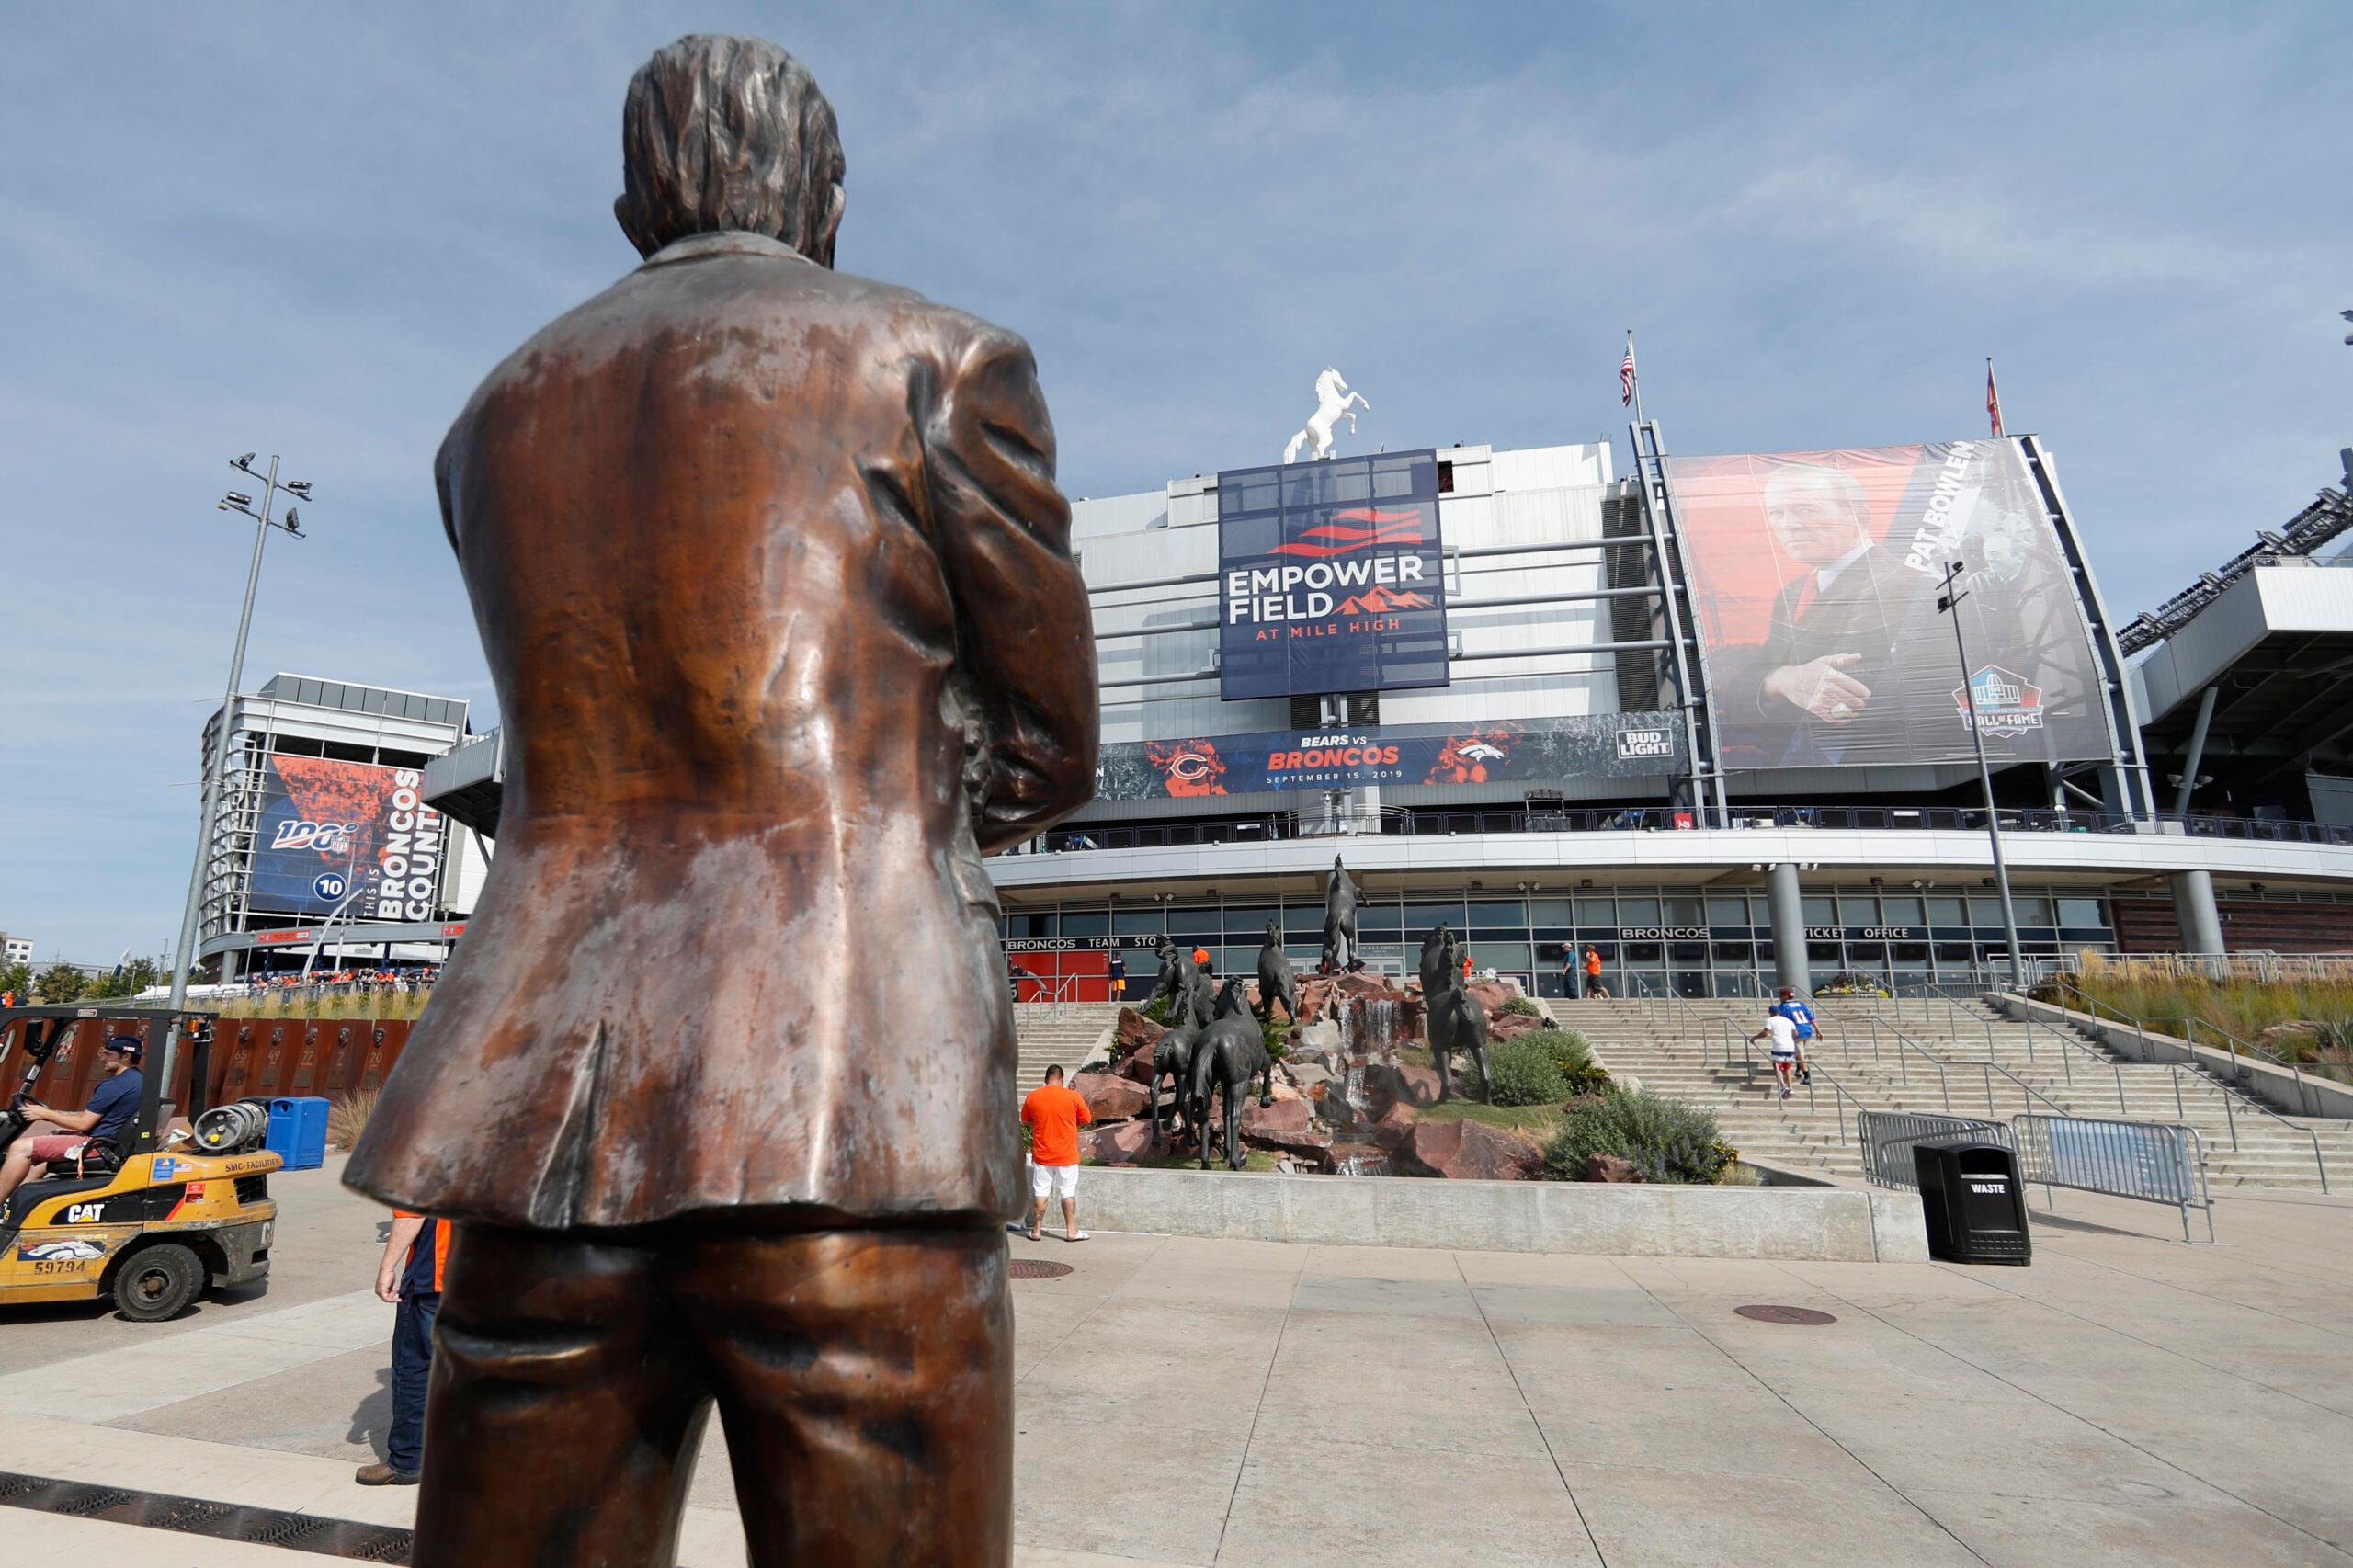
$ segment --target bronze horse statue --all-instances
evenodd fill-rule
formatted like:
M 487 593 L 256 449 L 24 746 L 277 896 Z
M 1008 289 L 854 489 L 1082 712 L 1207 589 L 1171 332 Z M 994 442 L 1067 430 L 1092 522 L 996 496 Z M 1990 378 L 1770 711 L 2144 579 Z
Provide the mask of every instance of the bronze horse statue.
M 1288 1017 L 1294 1025 L 1301 1019 L 1297 975 L 1283 951 L 1280 921 L 1269 920 L 1265 927 L 1265 939 L 1256 960 L 1260 1010 L 1271 1017 L 1274 1002 L 1280 1000 Z
M 1492 1104 L 1493 1086 L 1486 1008 L 1469 991 L 1462 975 L 1462 950 L 1454 936 L 1442 926 L 1431 936 L 1437 942 L 1435 952 L 1427 941 L 1422 955 L 1427 1033 L 1439 1082 L 1441 1100 L 1452 1097 L 1451 1056 L 1455 1051 L 1469 1051 L 1480 1075 L 1480 1100 Z
M 1219 1003 L 1219 1014 L 1195 1041 L 1182 1097 L 1182 1109 L 1199 1139 L 1201 1170 L 1210 1169 L 1211 1138 L 1211 1106 L 1212 1095 L 1222 1094 L 1223 1140 L 1229 1168 L 1239 1171 L 1247 1160 L 1239 1137 L 1242 1103 L 1253 1077 L 1262 1078 L 1258 1103 L 1270 1106 L 1272 1059 L 1266 1049 L 1259 1024 L 1243 998 L 1238 980 L 1229 980 Z
M 1163 1078 L 1169 1078 L 1175 1097 L 1171 1110 L 1175 1131 L 1186 1131 L 1195 1127 L 1187 1118 L 1185 1096 L 1197 1045 L 1210 1020 L 1195 1021 L 1188 1018 L 1169 1028 L 1154 1045 L 1152 1074 L 1148 1087 L 1153 1144 L 1157 1147 L 1163 1132 L 1159 1096 Z M 1238 982 L 1230 980 L 1223 993 L 1217 997 L 1213 1007 L 1219 1017 L 1233 1013 L 1248 1017 L 1248 1008 Z

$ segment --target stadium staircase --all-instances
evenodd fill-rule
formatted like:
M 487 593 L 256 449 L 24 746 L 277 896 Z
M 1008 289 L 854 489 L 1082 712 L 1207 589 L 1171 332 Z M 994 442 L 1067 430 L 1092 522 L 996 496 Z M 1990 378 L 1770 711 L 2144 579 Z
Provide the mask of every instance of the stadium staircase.
M 1764 1004 L 1752 1000 L 1552 1000 L 1550 1009 L 1564 1026 L 1583 1033 L 1613 1075 L 1635 1075 L 1647 1088 L 1715 1111 L 1725 1141 L 1768 1164 L 1859 1176 L 1853 1113 L 1857 1108 L 2007 1119 L 2023 1112 L 2188 1124 L 2203 1142 L 2211 1185 L 2319 1189 L 2315 1137 L 2334 1191 L 2353 1191 L 2353 1122 L 2279 1115 L 2196 1068 L 2141 1063 L 2120 1057 L 2075 1031 L 2008 1020 L 1982 1002 L 1943 998 L 1880 1000 L 1825 998 L 1815 1003 L 1823 1031 L 1812 1049 L 1816 1080 L 1812 1098 L 1802 1085 L 1787 1102 L 1777 1099 L 1763 1046 L 1727 1045 L 1762 1028 Z
M 1099 1047 L 1107 1046 L 1116 1027 L 1120 1003 L 1022 1003 L 1014 1006 L 1017 1037 L 1017 1086 L 1023 1096 L 1038 1085 L 1048 1064 L 1063 1064 L 1066 1074 L 1075 1074 L 1083 1062 Z

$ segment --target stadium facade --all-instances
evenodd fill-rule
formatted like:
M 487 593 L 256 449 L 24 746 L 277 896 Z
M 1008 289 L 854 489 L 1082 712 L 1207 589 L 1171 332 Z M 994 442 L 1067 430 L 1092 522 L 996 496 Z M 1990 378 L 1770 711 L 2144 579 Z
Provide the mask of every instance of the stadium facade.
M 1672 458 L 1653 422 L 1630 429 L 1631 473 L 1606 442 L 1512 450 L 1468 445 L 1200 473 L 1151 492 L 1074 502 L 1073 540 L 1091 597 L 1100 665 L 1103 744 L 1097 799 L 1074 820 L 991 864 L 1021 996 L 1101 997 L 1110 954 L 1146 977 L 1162 938 L 1211 950 L 1220 971 L 1248 972 L 1270 921 L 1299 965 L 1319 958 L 1324 881 L 1336 855 L 1365 889 L 1358 930 L 1369 962 L 1409 972 L 1421 935 L 1442 920 L 1467 935 L 1475 962 L 1557 994 L 1567 956 L 1595 950 L 1613 991 L 1736 995 L 1849 974 L 1896 986 L 1983 977 L 2008 950 L 1977 762 L 1981 742 L 1997 804 L 2021 951 L 2353 951 L 2353 799 L 2342 713 L 2353 699 L 2353 574 L 2325 565 L 2347 510 L 2340 490 L 2165 611 L 2120 630 L 2108 614 L 2050 454 L 2033 436 L 1800 453 Z M 496 735 L 470 743 L 427 770 L 432 803 L 494 835 L 501 755 Z

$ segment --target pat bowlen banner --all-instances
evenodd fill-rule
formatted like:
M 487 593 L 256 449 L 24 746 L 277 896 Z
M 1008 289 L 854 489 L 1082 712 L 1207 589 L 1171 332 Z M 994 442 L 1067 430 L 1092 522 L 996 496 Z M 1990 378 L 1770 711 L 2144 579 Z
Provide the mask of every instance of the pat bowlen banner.
M 1443 686 L 1449 682 L 1446 606 L 1435 449 L 1222 472 L 1219 476 L 1221 698 L 1228 699 Z
M 274 754 L 264 758 L 263 804 L 251 864 L 248 904 L 258 912 L 327 915 L 357 889 L 347 915 L 357 920 L 412 922 L 434 919 L 439 906 L 448 829 L 443 817 L 420 801 L 420 771 L 327 758 Z
M 1144 742 L 1106 743 L 1099 751 L 1097 799 L 1107 801 L 1142 801 L 1382 784 L 1488 784 L 1595 777 L 1647 778 L 1679 773 L 1686 765 L 1680 716 L 1667 712 L 1632 712 L 1542 720 L 1500 721 L 1470 726 L 1400 725 L 1265 733 Z
M 1693 586 L 1724 765 L 1731 769 L 1970 763 L 1970 697 L 1991 764 L 2098 759 L 2111 751 L 2091 633 L 2052 517 L 2016 440 L 1998 438 L 1864 449 L 1669 459 L 1666 472 Z M 1950 617 L 1936 608 L 1948 562 L 1962 562 L 1961 619 L 1970 663 L 1961 670 Z

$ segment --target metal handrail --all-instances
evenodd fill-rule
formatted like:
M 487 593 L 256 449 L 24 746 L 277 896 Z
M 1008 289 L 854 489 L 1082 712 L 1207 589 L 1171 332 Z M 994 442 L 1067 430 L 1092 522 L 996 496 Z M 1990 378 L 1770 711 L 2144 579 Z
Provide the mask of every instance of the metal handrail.
M 1759 1073 L 1752 1038 L 1740 1033 L 1728 1017 L 1715 1020 L 1726 1035 L 1725 1066 L 1742 1066 L 1752 1083 Z M 1809 1062 L 1809 1074 L 1800 1085 L 1806 1090 L 1808 1113 L 1817 1113 L 1819 1108 L 1813 1076 L 1818 1073 L 1833 1090 L 1836 1097 L 1853 1107 L 1858 1116 L 1858 1137 L 1860 1129 L 1859 1115 L 1870 1108 L 1837 1081 L 1826 1067 L 1816 1067 Z M 1847 1128 L 1843 1114 L 1833 1114 L 1842 1145 L 1847 1142 Z M 1736 1061 L 1733 1054 L 1735 1043 L 1740 1052 Z
M 2165 1017 L 2144 1021 L 2084 993 L 2073 980 L 2065 976 L 2055 976 L 2063 993 L 2080 1002 L 2096 1019 L 2103 1007 L 2120 1022 L 2131 1024 L 2141 1042 L 2144 1058 L 2148 1052 L 2147 1024 L 2180 1023 L 2185 1026 L 2179 1036 L 2188 1046 L 2199 1044 L 2196 1030 L 2201 1027 L 2229 1041 L 2228 1053 L 2235 1057 L 2243 1053 L 2290 1072 L 2297 1084 L 2299 1103 L 2308 1116 L 2318 1114 L 2317 1106 L 2308 1087 L 2299 1062 L 2280 1056 L 2204 1018 L 2188 1015 Z
M 2035 1030 L 2039 1028 L 2053 1036 L 2062 1047 L 2058 1058 L 2066 1082 L 2073 1087 L 2073 1051 L 2080 1052 L 2095 1064 L 2109 1067 L 2114 1076 L 2120 1111 L 2129 1116 L 2129 1104 L 2120 1065 L 2113 1057 L 2063 1030 L 2028 1017 L 2014 1020 L 2024 1028 L 2029 1062 L 2040 1065 L 2034 1052 Z M 1977 1015 L 1984 1024 L 1989 1062 L 1996 1049 L 1992 1017 Z M 1959 1042 L 1958 1012 L 1948 996 L 1949 1022 L 1956 1046 Z M 2178 1083 L 2176 1084 L 2177 1110 L 2184 1110 Z
M 2062 1117 L 2072 1116 L 2073 1112 L 2009 1070 L 1990 1061 L 1975 1064 L 1984 1072 L 1989 1116 L 1997 1116 L 1991 1082 L 1992 1074 L 1998 1073 L 2019 1087 L 2030 1101 L 2039 1100 L 2051 1107 Z M 1932 1054 L 1891 1022 L 1887 1028 L 1903 1042 L 1934 1061 Z M 2118 1081 L 2120 1106 L 2124 1101 L 2120 1069 Z M 1947 1090 L 1948 1108 L 1949 1113 L 1949 1094 Z
M 1154 823 L 1119 820 L 1063 822 L 1021 847 L 1019 853 L 1050 853 L 1156 846 L 1163 844 L 1215 841 L 1215 834 L 1279 839 L 1325 835 L 1329 822 L 1362 823 L 1380 835 L 1438 836 L 1466 834 L 1783 830 L 1933 831 L 1984 833 L 1987 816 L 1983 807 L 1927 806 L 1842 807 L 1761 804 L 1688 809 L 1654 806 L 1574 808 L 1541 801 L 1502 806 L 1353 807 L 1331 815 L 1312 809 L 1236 817 L 1169 817 Z M 1997 814 L 2004 832 L 2154 835 L 2174 829 L 2174 835 L 2278 843 L 2353 846 L 2353 826 L 2200 815 L 2148 817 L 2105 812 L 2004 807 Z
M 1900 1050 L 1907 1048 L 1918 1054 L 1937 1072 L 1941 1097 L 1948 1113 L 1951 1113 L 1951 1096 L 1943 1061 L 1897 1031 L 1890 1025 L 1891 1032 L 1897 1033 L 1899 1078 L 1906 1087 L 1909 1084 L 1908 1066 Z M 1852 1060 L 1853 1047 L 1850 1036 L 1851 1020 L 1836 1013 L 1816 1008 L 1816 1039 L 1822 1038 L 1828 1026 L 1835 1022 L 1838 1029 L 1842 1054 Z M 1873 1011 L 1868 1016 L 1870 1024 L 1873 1061 L 1877 1062 L 1880 1045 L 1878 1003 L 1874 998 Z
M 2321 1142 L 2314 1130 L 2299 1126 L 2286 1117 L 2229 1084 L 2200 1071 L 2199 1075 L 2202 1083 L 2220 1092 L 2226 1115 L 2226 1122 L 2234 1151 L 2240 1147 L 2236 1132 L 2234 1101 L 2243 1101 L 2250 1108 L 2268 1117 L 2293 1131 L 2304 1133 L 2311 1142 L 2323 1193 L 2327 1195 L 2329 1188 Z M 2134 1029 L 2145 1054 L 2150 1049 L 2147 1028 L 2143 1021 L 2110 1006 L 2109 1009 L 2120 1022 L 2129 1023 Z M 2179 1097 L 2178 1074 L 2186 1069 L 2180 1063 L 2162 1063 L 2175 1072 L 2177 1101 Z M 2063 989 L 2086 1001 L 2092 1001 L 2071 985 Z M 2184 1051 L 2194 1051 L 2194 1040 L 2181 1041 Z M 2099 1015 L 2094 1012 L 2091 1016 L 2097 1022 Z M 2151 1059 L 2147 1064 L 2159 1065 Z M 2299 1077 L 2300 1096 L 2302 1092 L 2302 1081 Z

